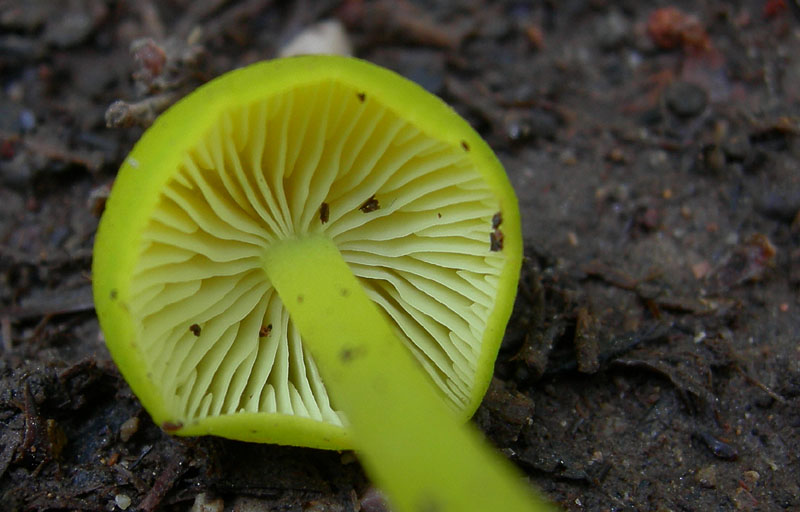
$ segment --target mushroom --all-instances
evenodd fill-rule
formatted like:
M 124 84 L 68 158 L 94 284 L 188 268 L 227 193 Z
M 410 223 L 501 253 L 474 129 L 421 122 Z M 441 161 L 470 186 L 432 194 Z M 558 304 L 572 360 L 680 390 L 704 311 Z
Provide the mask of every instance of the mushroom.
M 485 446 L 476 430 L 463 425 L 476 409 L 491 379 L 493 364 L 513 303 L 521 260 L 521 237 L 516 198 L 500 163 L 482 139 L 443 102 L 397 74 L 356 59 L 328 56 L 304 56 L 255 64 L 211 81 L 170 108 L 148 129 L 122 165 L 98 228 L 93 265 L 93 286 L 97 313 L 111 355 L 148 412 L 165 431 L 180 435 L 215 435 L 234 439 L 333 449 L 355 448 L 371 477 L 386 490 L 397 510 L 531 510 L 530 496 L 509 465 Z

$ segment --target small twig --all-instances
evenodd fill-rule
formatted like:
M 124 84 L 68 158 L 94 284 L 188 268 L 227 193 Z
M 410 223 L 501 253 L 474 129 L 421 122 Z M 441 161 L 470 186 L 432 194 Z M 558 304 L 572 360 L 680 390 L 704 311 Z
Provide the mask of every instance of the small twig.
M 144 494 L 150 490 L 149 486 L 140 478 L 129 469 L 122 465 L 123 464 L 113 464 L 112 469 L 121 475 L 125 479 L 129 482 L 136 488 L 138 492 Z
M 24 424 L 23 435 L 17 455 L 16 462 L 20 462 L 30 453 L 32 448 L 36 442 L 40 432 L 43 427 L 42 422 L 35 404 L 28 380 L 24 380 L 22 392 L 23 395 L 21 404 L 15 405 L 22 410 L 24 417 Z
M 93 310 L 94 306 L 92 296 L 91 285 L 85 287 L 69 290 L 28 301 L 28 303 L 21 306 L 14 306 L 0 310 L 0 317 L 8 317 L 10 321 L 16 321 L 40 317 L 82 312 Z
M 735 370 L 750 384 L 760 389 L 766 393 L 772 398 L 778 402 L 782 404 L 786 404 L 788 402 L 783 397 L 775 392 L 764 383 L 748 374 L 739 364 L 734 364 Z
M 596 318 L 586 307 L 580 306 L 577 311 L 574 340 L 578 371 L 582 373 L 592 374 L 598 372 L 600 367 L 598 340 L 598 327 Z
M 381 0 L 364 4 L 362 25 L 367 28 L 373 37 L 387 38 L 396 37 L 410 42 L 414 44 L 451 49 L 455 49 L 459 47 L 467 34 L 473 30 L 472 24 L 460 26 L 453 23 L 444 23 L 435 19 L 424 10 L 406 1 L 397 2 L 393 1 Z
M 151 489 L 140 503 L 138 507 L 139 509 L 147 512 L 151 512 L 158 508 L 164 497 L 186 470 L 183 460 L 178 460 L 172 459 L 155 480 Z

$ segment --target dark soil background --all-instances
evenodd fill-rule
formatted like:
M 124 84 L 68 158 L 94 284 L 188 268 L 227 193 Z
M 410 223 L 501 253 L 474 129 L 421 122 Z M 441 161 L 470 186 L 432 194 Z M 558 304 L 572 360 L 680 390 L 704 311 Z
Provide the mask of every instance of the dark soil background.
M 250 62 L 271 58 L 297 33 L 321 19 L 339 19 L 348 30 L 356 55 L 397 70 L 447 100 L 485 136 L 503 161 L 520 198 L 527 252 L 516 308 L 497 365 L 496 377 L 475 421 L 547 496 L 567 510 L 740 511 L 800 510 L 800 139 L 800 4 L 797 0 L 640 2 L 632 0 L 449 1 L 81 0 L 0 0 L 0 510 L 203 510 L 370 511 L 383 510 L 352 454 L 246 444 L 217 439 L 174 439 L 154 426 L 109 359 L 92 307 L 90 265 L 94 230 L 116 168 L 155 114 L 206 80 Z

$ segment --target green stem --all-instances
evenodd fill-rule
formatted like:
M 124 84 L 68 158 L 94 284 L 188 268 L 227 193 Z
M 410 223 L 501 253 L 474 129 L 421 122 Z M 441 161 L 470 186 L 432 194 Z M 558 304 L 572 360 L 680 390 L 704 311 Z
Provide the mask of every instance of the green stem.
M 326 237 L 318 235 L 283 241 L 270 248 L 264 259 L 264 267 L 317 364 L 334 402 L 347 416 L 362 464 L 374 482 L 386 492 L 396 512 L 543 511 L 551 508 L 537 500 L 511 465 L 491 449 L 474 428 L 461 424 L 406 348 L 401 343 L 384 315 L 368 297 L 333 243 Z

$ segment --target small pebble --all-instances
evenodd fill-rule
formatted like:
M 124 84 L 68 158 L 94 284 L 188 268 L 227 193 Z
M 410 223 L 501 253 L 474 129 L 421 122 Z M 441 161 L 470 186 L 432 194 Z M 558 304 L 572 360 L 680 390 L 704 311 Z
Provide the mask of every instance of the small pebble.
M 743 481 L 751 490 L 755 486 L 760 478 L 760 474 L 757 471 L 751 470 L 743 472 Z
M 665 97 L 666 103 L 669 108 L 675 115 L 685 118 L 689 118 L 697 116 L 706 108 L 708 101 L 708 94 L 704 89 L 697 85 L 687 82 L 679 81 L 670 85 L 665 92 Z
M 131 437 L 138 431 L 140 421 L 138 417 L 134 416 L 129 419 L 122 424 L 120 428 L 120 439 L 124 442 L 128 442 Z
M 305 28 L 279 50 L 279 57 L 285 57 L 310 54 L 323 54 L 352 55 L 353 51 L 352 44 L 343 24 L 337 20 L 325 20 Z
M 716 467 L 713 465 L 708 465 L 698 470 L 695 475 L 695 479 L 699 485 L 703 487 L 712 489 L 716 487 L 717 483 Z
M 117 494 L 114 499 L 116 505 L 122 510 L 126 510 L 131 504 L 131 499 L 128 495 L 124 494 Z

